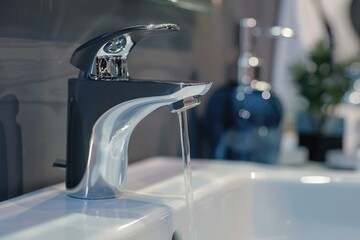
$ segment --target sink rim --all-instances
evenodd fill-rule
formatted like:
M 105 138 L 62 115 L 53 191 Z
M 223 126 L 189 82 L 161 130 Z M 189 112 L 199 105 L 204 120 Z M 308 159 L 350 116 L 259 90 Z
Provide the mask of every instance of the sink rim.
M 61 207 L 53 209 L 49 214 L 49 218 L 59 219 L 63 229 L 68 228 L 65 222 L 61 221 L 61 216 L 65 217 L 72 213 L 72 208 L 77 213 L 83 214 L 83 222 L 93 223 L 99 217 L 105 225 L 98 224 L 98 228 L 102 228 L 109 236 L 116 233 L 121 226 L 132 226 L 119 232 L 125 236 L 130 235 L 135 231 L 143 231 L 148 228 L 144 223 L 158 223 L 158 219 L 162 217 L 169 217 L 173 212 L 186 207 L 182 194 L 162 195 L 160 190 L 165 190 L 172 184 L 182 181 L 182 162 L 180 158 L 162 157 L 154 157 L 129 166 L 128 190 L 125 196 L 119 198 L 106 200 L 81 200 L 66 196 L 64 183 L 59 184 L 35 191 L 0 203 L 0 229 L 9 227 L 8 221 L 12 219 L 12 223 L 17 223 L 16 229 L 29 227 L 28 222 L 31 214 L 41 217 L 44 212 L 41 206 L 53 207 L 60 202 Z M 229 162 L 209 160 L 193 160 L 194 180 L 200 177 L 210 181 L 213 187 L 200 186 L 194 190 L 194 198 L 196 202 L 203 200 L 211 201 L 212 196 L 221 195 L 220 188 L 225 191 L 243 184 L 253 184 L 266 181 L 310 184 L 301 182 L 301 178 L 305 176 L 318 176 L 327 177 L 330 181 L 326 184 L 353 184 L 360 185 L 360 174 L 356 172 L 344 171 L 335 171 L 321 168 L 309 169 L 296 169 L 289 167 L 278 167 L 242 162 Z M 117 213 L 113 208 L 119 201 L 126 205 L 131 203 L 120 199 L 132 198 L 143 200 L 147 199 L 150 203 L 158 203 L 157 207 L 150 204 L 146 209 L 146 202 L 141 204 L 148 213 L 141 215 L 139 210 L 119 209 Z M 150 180 L 154 173 L 159 174 L 153 169 L 163 169 L 167 169 L 166 174 Z M 123 219 L 119 216 L 110 217 L 115 214 L 133 214 L 134 218 Z M 22 221 L 17 222 L 13 220 L 20 216 L 25 216 Z M 138 216 L 142 216 L 143 222 L 134 222 Z M 101 211 L 97 214 L 92 208 L 103 210 L 103 216 Z M 0 237 L 10 236 L 0 231 Z M 40 221 L 46 222 L 50 220 L 43 217 Z M 225 174 L 227 170 L 232 170 L 231 174 Z M 171 234 L 174 226 L 167 230 Z M 101 208 L 101 205 L 106 205 L 110 208 Z M 17 232 L 9 230 L 10 234 Z M 88 210 L 84 205 L 90 206 Z M 164 179 L 168 182 L 163 183 Z M 159 190 L 160 194 L 155 191 Z

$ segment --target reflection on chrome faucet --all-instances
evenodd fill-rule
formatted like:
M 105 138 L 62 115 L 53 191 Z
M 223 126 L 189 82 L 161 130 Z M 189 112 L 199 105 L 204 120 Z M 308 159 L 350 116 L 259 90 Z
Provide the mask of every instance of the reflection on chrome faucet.
M 169 32 L 178 31 L 179 27 L 173 24 L 160 24 L 156 25 L 138 26 L 121 30 L 117 32 L 102 35 L 85 43 L 76 50 L 71 59 L 71 63 L 81 70 L 82 78 L 69 79 L 68 102 L 68 127 L 67 150 L 67 173 L 66 184 L 69 195 L 74 197 L 92 199 L 117 197 L 122 194 L 125 186 L 128 157 L 128 146 L 130 137 L 137 124 L 146 116 L 160 107 L 168 105 L 177 104 L 181 101 L 193 97 L 197 97 L 206 93 L 210 87 L 211 83 L 183 83 L 135 80 L 130 78 L 127 69 L 127 57 L 132 48 L 146 36 Z

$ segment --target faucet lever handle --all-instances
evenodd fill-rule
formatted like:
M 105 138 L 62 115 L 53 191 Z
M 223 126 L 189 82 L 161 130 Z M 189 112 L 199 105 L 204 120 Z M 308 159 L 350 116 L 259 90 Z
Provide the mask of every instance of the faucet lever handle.
M 148 36 L 171 32 L 180 30 L 180 27 L 175 24 L 165 23 L 163 24 L 159 24 L 141 25 L 127 28 L 114 32 L 101 35 L 83 44 L 75 50 L 70 60 L 71 64 L 78 68 L 88 76 L 93 79 L 103 79 L 126 78 L 129 76 L 127 68 L 127 57 L 134 46 L 144 38 Z

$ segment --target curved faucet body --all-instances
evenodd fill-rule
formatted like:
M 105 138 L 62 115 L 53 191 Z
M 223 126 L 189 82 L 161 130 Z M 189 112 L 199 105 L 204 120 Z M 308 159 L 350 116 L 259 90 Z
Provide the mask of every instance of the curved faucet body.
M 172 32 L 180 30 L 176 24 L 160 24 L 140 25 L 101 35 L 85 43 L 76 49 L 71 58 L 70 62 L 80 70 L 80 74 L 83 78 L 70 79 L 68 86 L 68 121 L 66 177 L 66 185 L 68 194 L 73 197 L 91 199 L 111 198 L 121 195 L 125 186 L 128 161 L 128 144 L 133 130 L 143 118 L 158 108 L 169 104 L 174 112 L 182 111 L 199 104 L 197 96 L 206 94 L 212 83 L 176 83 L 157 81 L 134 80 L 129 77 L 127 66 L 127 57 L 135 45 L 148 36 Z
M 126 174 L 128 162 L 128 146 L 130 137 L 134 128 L 144 117 L 160 107 L 172 104 L 187 98 L 205 94 L 210 87 L 210 83 L 199 84 L 133 80 L 125 81 L 100 81 L 85 79 L 70 79 L 68 98 L 69 103 L 68 122 L 67 169 L 66 184 L 69 195 L 80 198 L 94 199 L 99 198 L 110 198 L 118 196 L 123 192 L 126 180 Z

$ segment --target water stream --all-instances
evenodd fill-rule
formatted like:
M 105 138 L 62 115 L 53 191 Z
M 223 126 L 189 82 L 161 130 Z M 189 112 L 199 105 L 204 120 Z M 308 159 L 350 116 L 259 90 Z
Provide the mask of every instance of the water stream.
M 188 217 L 188 221 L 189 227 L 188 225 L 189 236 L 188 240 L 196 240 L 197 238 L 194 221 L 194 205 L 193 198 L 192 179 L 191 166 L 190 151 L 190 147 L 188 131 L 187 114 L 186 110 L 182 111 L 179 111 L 178 114 L 180 129 L 180 136 L 181 140 L 182 154 L 184 170 L 185 193 L 187 212 Z

